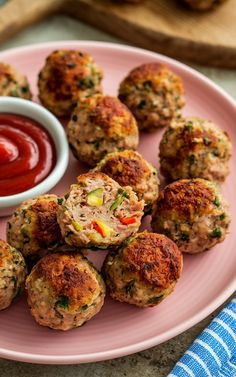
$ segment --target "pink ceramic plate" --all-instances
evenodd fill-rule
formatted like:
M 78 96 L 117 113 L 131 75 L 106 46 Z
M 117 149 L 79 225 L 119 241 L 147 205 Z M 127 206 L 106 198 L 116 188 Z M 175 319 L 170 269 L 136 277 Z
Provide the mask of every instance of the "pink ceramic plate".
M 140 351 L 165 341 L 188 329 L 208 315 L 228 298 L 233 292 L 236 286 L 235 275 L 236 258 L 234 229 L 236 220 L 235 188 L 236 184 L 236 152 L 231 165 L 231 173 L 223 187 L 223 191 L 231 206 L 232 220 L 230 233 L 224 243 L 202 255 L 184 256 L 184 271 L 174 293 L 156 308 L 150 309 L 140 309 L 113 301 L 107 298 L 105 306 L 97 316 L 81 328 L 67 332 L 53 331 L 36 324 L 31 316 L 23 298 L 8 309 L 0 313 L 0 356 L 7 358 L 29 362 L 58 364 L 90 362 L 113 358 Z M 27 74 L 37 101 L 37 75 L 44 62 L 45 58 L 52 50 L 63 48 L 81 49 L 92 54 L 105 73 L 104 86 L 106 93 L 116 95 L 119 82 L 133 67 L 145 62 L 156 61 L 168 64 L 183 79 L 186 90 L 187 105 L 184 110 L 185 114 L 196 115 L 211 119 L 217 123 L 230 134 L 232 141 L 236 145 L 235 123 L 236 115 L 236 106 L 234 101 L 218 87 L 200 74 L 184 65 L 160 55 L 140 49 L 107 43 L 70 41 L 44 44 L 1 52 L 0 60 L 8 62 Z M 141 135 L 139 150 L 149 161 L 158 167 L 158 146 L 162 131 L 157 131 L 154 133 Z M 71 158 L 70 166 L 62 181 L 53 191 L 62 195 L 78 174 L 87 168 Z M 100 250 L 89 257 L 99 266 L 102 262 L 105 253 Z M 6 219 L 1 219 L 0 237 L 5 238 L 5 227 Z M 144 226 L 148 226 L 148 219 L 146 219 Z

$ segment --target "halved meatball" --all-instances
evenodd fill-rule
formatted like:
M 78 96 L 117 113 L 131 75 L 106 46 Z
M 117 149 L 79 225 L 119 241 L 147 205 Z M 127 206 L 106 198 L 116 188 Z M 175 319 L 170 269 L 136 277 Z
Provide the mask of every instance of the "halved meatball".
M 21 251 L 24 256 L 30 259 L 38 259 L 47 253 L 52 251 L 56 248 L 63 242 L 61 235 L 60 228 L 57 222 L 57 210 L 63 200 L 55 195 L 43 195 L 32 199 L 30 199 L 22 203 L 18 209 L 14 213 L 7 224 L 7 239 L 10 245 Z
M 166 186 L 164 190 L 160 193 L 153 212 L 152 221 L 152 227 L 153 231 L 164 234 L 173 240 L 178 246 L 182 252 L 193 254 L 206 251 L 225 239 L 230 222 L 230 216 L 228 210 L 228 206 L 215 184 L 209 181 L 201 179 L 193 179 L 191 180 L 183 179 Z
M 144 201 L 139 201 L 136 195 L 129 186 L 122 188 L 117 182 L 100 172 L 92 172 L 80 175 L 77 179 L 77 184 L 72 185 L 70 189 L 58 211 L 58 221 L 60 225 L 62 234 L 65 240 L 69 245 L 76 246 L 106 248 L 110 246 L 118 246 L 128 237 L 138 231 L 143 213 Z
M 132 70 L 125 79 L 121 82 L 119 90 L 119 98 L 131 111 L 137 120 L 139 129 L 149 131 L 168 125 L 173 118 L 179 116 L 181 108 L 184 106 L 185 102 L 183 85 L 181 79 L 166 66 L 158 63 L 148 63 L 137 67 Z
M 228 163 L 232 153 L 232 145 L 227 133 L 216 126 L 213 122 L 194 117 L 185 117 L 172 122 L 165 132 L 160 143 L 160 160 L 161 172 L 168 180 L 176 180 L 182 178 L 202 178 L 220 182 L 224 181 L 229 172 L 229 167 Z
M 105 291 L 105 285 L 100 275 L 93 265 L 81 254 L 61 254 L 55 253 L 44 257 L 36 264 L 25 282 L 28 295 L 28 303 L 32 314 L 37 322 L 41 325 L 60 330 L 67 330 L 81 326 L 99 312 L 104 303 Z
M 136 234 L 136 236 L 128 240 L 126 245 L 118 250 L 118 252 L 111 251 L 107 256 L 104 262 L 102 270 L 108 291 L 114 299 L 141 307 L 151 307 L 157 305 L 173 291 L 182 271 L 183 261 L 182 255 L 175 243 L 165 236 L 160 234 L 146 232 Z
M 6 241 L 0 240 L 0 311 L 10 306 L 13 301 L 20 296 L 24 289 L 24 285 L 27 272 L 26 264 L 23 257 L 21 253 L 14 248 L 10 246 Z
M 0 62 L 0 96 L 5 96 L 18 97 L 26 99 L 31 100 L 32 96 L 27 78 L 10 65 L 2 62 Z
M 117 98 L 108 96 L 96 95 L 80 101 L 74 111 L 68 126 L 68 137 L 70 146 L 75 157 L 91 166 L 95 166 L 107 153 L 129 149 L 136 149 L 138 144 L 139 138 L 138 130 L 136 122 L 134 118 L 128 109 Z
M 124 151 L 111 153 L 105 156 L 103 160 L 100 161 L 93 171 L 100 171 L 106 174 L 115 180 L 122 186 L 131 186 L 133 190 L 138 196 L 139 200 L 143 199 L 145 203 L 144 211 L 148 214 L 151 209 L 153 203 L 157 200 L 159 189 L 159 180 L 157 170 L 138 153 L 138 152 L 130 150 L 126 150 Z
M 184 0 L 186 4 L 188 4 L 192 9 L 204 11 L 204 10 L 208 10 L 215 7 L 216 6 L 221 4 L 225 2 L 227 0 Z
M 43 105 L 58 116 L 69 116 L 77 103 L 82 97 L 86 97 L 98 93 L 102 92 L 101 83 L 103 76 L 102 70 L 97 65 L 92 57 L 87 53 L 76 50 L 59 50 L 53 52 L 47 57 L 46 62 L 39 75 L 38 81 L 39 97 Z

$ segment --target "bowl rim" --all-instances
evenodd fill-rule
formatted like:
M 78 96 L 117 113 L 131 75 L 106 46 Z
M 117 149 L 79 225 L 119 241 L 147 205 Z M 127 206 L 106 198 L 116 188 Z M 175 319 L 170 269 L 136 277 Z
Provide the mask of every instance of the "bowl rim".
M 14 97 L 6 97 L 2 96 L 0 98 L 0 113 L 7 113 L 25 116 L 38 122 L 44 128 L 48 131 L 53 140 L 56 150 L 56 163 L 52 171 L 45 179 L 35 186 L 27 190 L 17 194 L 6 196 L 0 196 L 0 210 L 6 209 L 10 207 L 16 206 L 27 199 L 41 195 L 47 192 L 55 186 L 61 179 L 65 172 L 69 162 L 69 148 L 65 131 L 62 125 L 54 115 L 41 105 L 25 99 Z M 1 108 L 4 105 L 4 112 Z

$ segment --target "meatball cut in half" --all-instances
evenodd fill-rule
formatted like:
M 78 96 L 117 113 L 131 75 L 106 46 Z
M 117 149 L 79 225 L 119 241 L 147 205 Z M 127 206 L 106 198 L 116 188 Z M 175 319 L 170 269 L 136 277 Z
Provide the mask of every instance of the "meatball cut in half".
M 21 253 L 14 248 L 10 246 L 6 241 L 0 240 L 0 310 L 4 309 L 10 306 L 13 301 L 20 296 L 24 289 L 24 285 L 27 272 L 26 264 L 23 257 Z
M 28 295 L 28 302 L 31 312 L 35 319 L 40 325 L 59 330 L 67 330 L 81 326 L 99 312 L 104 303 L 105 291 L 105 285 L 100 275 L 93 265 L 81 254 L 63 254 L 55 253 L 43 257 L 34 267 L 26 281 L 26 287 Z
M 153 231 L 164 234 L 171 238 L 177 244 L 181 251 L 191 254 L 199 253 L 209 249 L 225 239 L 230 222 L 230 217 L 227 204 L 215 185 L 209 181 L 201 179 L 194 179 L 190 180 L 184 179 L 175 182 L 165 187 L 159 196 L 154 209 L 152 220 L 152 227 Z
M 161 172 L 168 180 L 176 180 L 182 178 L 201 178 L 221 182 L 225 179 L 229 172 L 229 168 L 228 164 L 231 156 L 232 145 L 227 133 L 217 127 L 213 122 L 193 117 L 187 117 L 173 121 L 170 126 L 165 132 L 160 143 L 160 158 Z
M 143 199 L 145 203 L 145 213 L 148 213 L 151 209 L 158 196 L 159 186 L 159 178 L 156 169 L 141 156 L 138 152 L 130 150 L 126 150 L 124 151 L 111 153 L 105 156 L 104 159 L 99 162 L 94 171 L 100 171 L 106 174 L 115 180 L 122 186 L 131 186 L 133 190 L 138 196 L 139 200 Z
M 148 64 L 144 64 L 132 70 L 125 79 L 121 82 L 119 90 L 119 98 L 131 111 L 137 120 L 139 129 L 149 131 L 168 125 L 171 120 L 180 115 L 180 109 L 185 105 L 183 85 L 181 79 L 170 70 L 167 66 L 156 63 L 150 63 Z
M 113 250 L 108 254 L 104 262 L 102 269 L 108 292 L 114 299 L 141 307 L 151 307 L 157 305 L 173 291 L 182 271 L 183 261 L 182 255 L 175 243 L 165 236 L 145 231 L 145 232 L 136 234 L 135 237 L 129 239 L 126 244 L 116 254 Z
M 225 2 L 227 0 L 184 0 L 186 4 L 188 4 L 192 9 L 199 10 L 203 11 L 208 10 L 212 8 Z
M 19 97 L 25 99 L 31 100 L 32 96 L 30 90 L 28 81 L 26 77 L 11 66 L 5 63 L 0 62 L 0 96 L 4 96 Z
M 51 251 L 52 251 L 62 243 L 60 228 L 57 222 L 57 211 L 62 201 L 63 200 L 55 195 L 44 195 L 31 199 L 30 199 L 22 203 L 18 209 L 14 213 L 7 224 L 7 239 L 10 245 L 21 251 L 24 256 L 30 259 L 36 259 Z
M 76 50 L 59 50 L 53 52 L 47 57 L 46 62 L 39 75 L 38 81 L 39 97 L 43 105 L 59 117 L 64 116 L 70 116 L 71 113 L 74 107 L 81 98 L 89 96 L 102 91 L 101 84 L 100 84 L 103 77 L 103 74 L 101 70 L 90 55 Z
M 106 248 L 110 246 L 118 246 L 128 237 L 138 231 L 143 213 L 144 201 L 139 201 L 136 195 L 129 186 L 122 188 L 117 182 L 100 172 L 92 172 L 80 175 L 77 179 L 77 184 L 72 185 L 70 189 L 58 211 L 58 219 L 64 239 L 69 245 L 78 246 Z
M 128 109 L 117 98 L 108 96 L 96 95 L 80 101 L 74 111 L 68 126 L 68 137 L 70 146 L 75 157 L 91 166 L 95 166 L 107 153 L 119 151 L 127 149 L 136 149 L 138 144 L 139 138 L 138 130 L 136 122 L 134 118 Z

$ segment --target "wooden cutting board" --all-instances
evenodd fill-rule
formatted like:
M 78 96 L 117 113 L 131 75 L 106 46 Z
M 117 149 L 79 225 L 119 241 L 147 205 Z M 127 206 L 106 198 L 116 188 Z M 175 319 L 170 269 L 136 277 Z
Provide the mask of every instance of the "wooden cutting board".
M 148 0 L 143 4 L 138 5 L 130 4 L 122 4 L 116 1 L 104 0 L 9 0 L 6 4 L 0 7 L 0 42 L 5 41 L 22 29 L 54 13 L 62 13 L 81 20 L 119 37 L 133 44 L 174 57 L 208 65 L 232 68 L 236 68 L 236 0 L 230 0 L 221 6 L 209 12 L 193 12 L 182 5 L 181 0 Z

